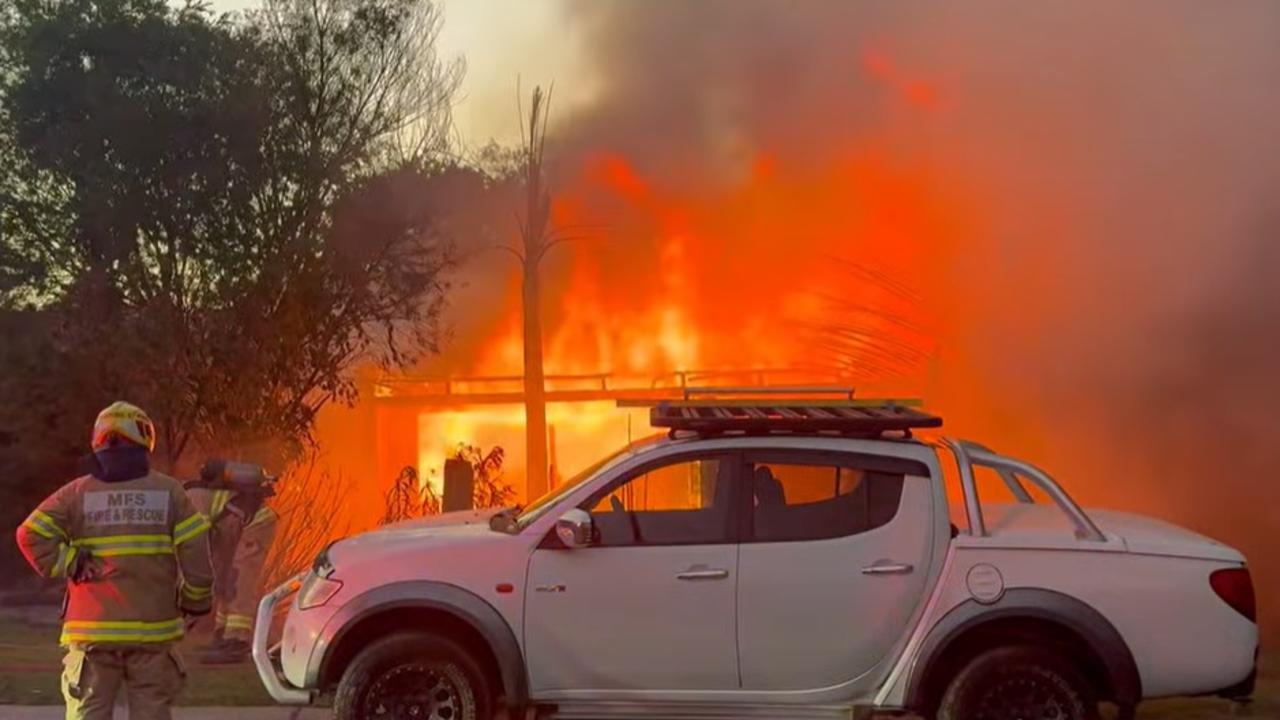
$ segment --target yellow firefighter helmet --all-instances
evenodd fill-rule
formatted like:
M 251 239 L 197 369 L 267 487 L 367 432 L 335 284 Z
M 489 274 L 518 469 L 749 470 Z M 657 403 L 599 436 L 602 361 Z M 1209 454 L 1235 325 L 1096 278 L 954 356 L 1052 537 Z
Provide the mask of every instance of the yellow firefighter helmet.
M 155 431 L 154 424 L 143 410 L 127 402 L 117 401 L 100 412 L 95 422 L 92 439 L 92 448 L 95 452 L 114 445 L 122 441 L 145 447 L 149 451 L 153 451 L 155 446 Z

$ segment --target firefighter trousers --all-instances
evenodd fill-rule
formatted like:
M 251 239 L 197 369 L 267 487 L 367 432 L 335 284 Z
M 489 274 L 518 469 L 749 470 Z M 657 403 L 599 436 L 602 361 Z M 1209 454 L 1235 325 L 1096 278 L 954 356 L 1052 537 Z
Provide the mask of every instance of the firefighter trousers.
M 154 646 L 82 647 L 72 646 L 65 657 L 61 684 L 66 706 L 66 720 L 111 720 L 115 702 L 121 690 L 125 692 L 129 709 L 128 720 L 171 720 L 171 708 L 185 682 L 185 669 L 174 645 L 170 643 L 161 643 Z

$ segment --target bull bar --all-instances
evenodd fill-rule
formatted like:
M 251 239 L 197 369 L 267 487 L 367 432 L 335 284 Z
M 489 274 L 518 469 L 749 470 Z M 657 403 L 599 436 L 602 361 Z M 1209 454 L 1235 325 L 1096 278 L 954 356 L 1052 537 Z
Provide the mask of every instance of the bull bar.
M 306 573 L 296 575 L 263 597 L 258 606 L 252 641 L 252 657 L 260 679 L 270 696 L 278 703 L 288 705 L 308 705 L 313 699 L 313 693 L 309 690 L 298 688 L 290 684 L 273 658 L 273 648 L 268 645 L 272 619 L 275 608 L 281 600 L 294 592 Z

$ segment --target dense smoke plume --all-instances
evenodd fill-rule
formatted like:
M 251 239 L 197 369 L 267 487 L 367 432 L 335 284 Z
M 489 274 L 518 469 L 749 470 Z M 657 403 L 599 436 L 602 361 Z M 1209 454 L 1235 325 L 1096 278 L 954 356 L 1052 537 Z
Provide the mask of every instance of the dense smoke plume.
M 580 38 L 585 77 L 558 79 L 590 86 L 591 103 L 560 114 L 553 100 L 556 218 L 572 240 L 557 248 L 544 265 L 547 372 L 605 372 L 651 378 L 675 370 L 718 367 L 834 366 L 869 386 L 922 394 L 945 415 L 949 433 L 976 438 L 1045 466 L 1087 505 L 1136 510 L 1184 524 L 1241 548 L 1251 557 L 1268 635 L 1280 627 L 1280 562 L 1270 548 L 1280 538 L 1277 359 L 1280 345 L 1280 94 L 1270 90 L 1280 72 L 1280 5 L 1266 0 L 1225 5 L 1188 1 L 1108 4 L 1075 2 L 853 3 L 816 1 L 706 0 L 687 2 L 562 1 L 566 38 Z M 428 372 L 519 374 L 518 274 L 511 258 L 490 248 L 513 232 L 511 196 L 492 199 L 493 232 L 474 239 L 453 301 L 455 336 Z M 617 442 L 571 410 L 584 436 L 561 444 L 593 457 Z M 865 344 L 831 343 L 832 329 Z M 519 410 L 503 415 L 518 438 Z
M 617 196 L 634 180 L 679 212 L 706 206 L 717 238 L 686 240 L 706 279 L 727 276 L 715 298 L 752 307 L 816 271 L 827 290 L 839 278 L 802 258 L 834 258 L 884 268 L 915 290 L 939 359 L 930 402 L 945 411 L 951 432 L 989 439 L 997 448 L 1026 456 L 1053 471 L 1088 504 L 1135 509 L 1185 523 L 1249 552 L 1266 615 L 1280 610 L 1280 563 L 1268 549 L 1280 536 L 1277 433 L 1280 384 L 1274 373 L 1280 342 L 1277 237 L 1280 226 L 1280 94 L 1270 91 L 1280 70 L 1280 6 L 1272 2 L 1026 3 L 638 2 L 590 0 L 566 5 L 571 30 L 585 34 L 596 102 L 559 125 L 555 148 L 572 220 L 605 224 L 612 239 L 596 252 L 600 285 L 634 296 L 667 272 L 691 272 L 675 258 L 660 260 L 661 243 L 619 242 L 617 236 L 642 236 L 636 211 L 599 198 L 601 156 L 626 163 L 611 179 Z M 726 210 L 756 207 L 750 192 L 761 169 L 795 194 L 783 209 L 794 218 L 794 237 L 770 214 L 771 232 L 727 242 Z M 823 178 L 853 178 L 832 198 Z M 569 262 L 548 271 L 570 286 Z M 733 345 L 745 357 L 762 349 L 748 341 Z M 858 222 L 839 219 L 841 201 Z M 620 307 L 604 318 L 632 318 Z

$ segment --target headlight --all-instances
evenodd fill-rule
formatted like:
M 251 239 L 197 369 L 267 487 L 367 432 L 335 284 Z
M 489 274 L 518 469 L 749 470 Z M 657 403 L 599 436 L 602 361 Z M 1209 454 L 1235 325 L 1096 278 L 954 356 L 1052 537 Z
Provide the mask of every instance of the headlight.
M 335 580 L 321 577 L 311 572 L 303 582 L 298 595 L 298 608 L 304 610 L 324 605 L 329 600 L 342 588 L 342 582 Z

